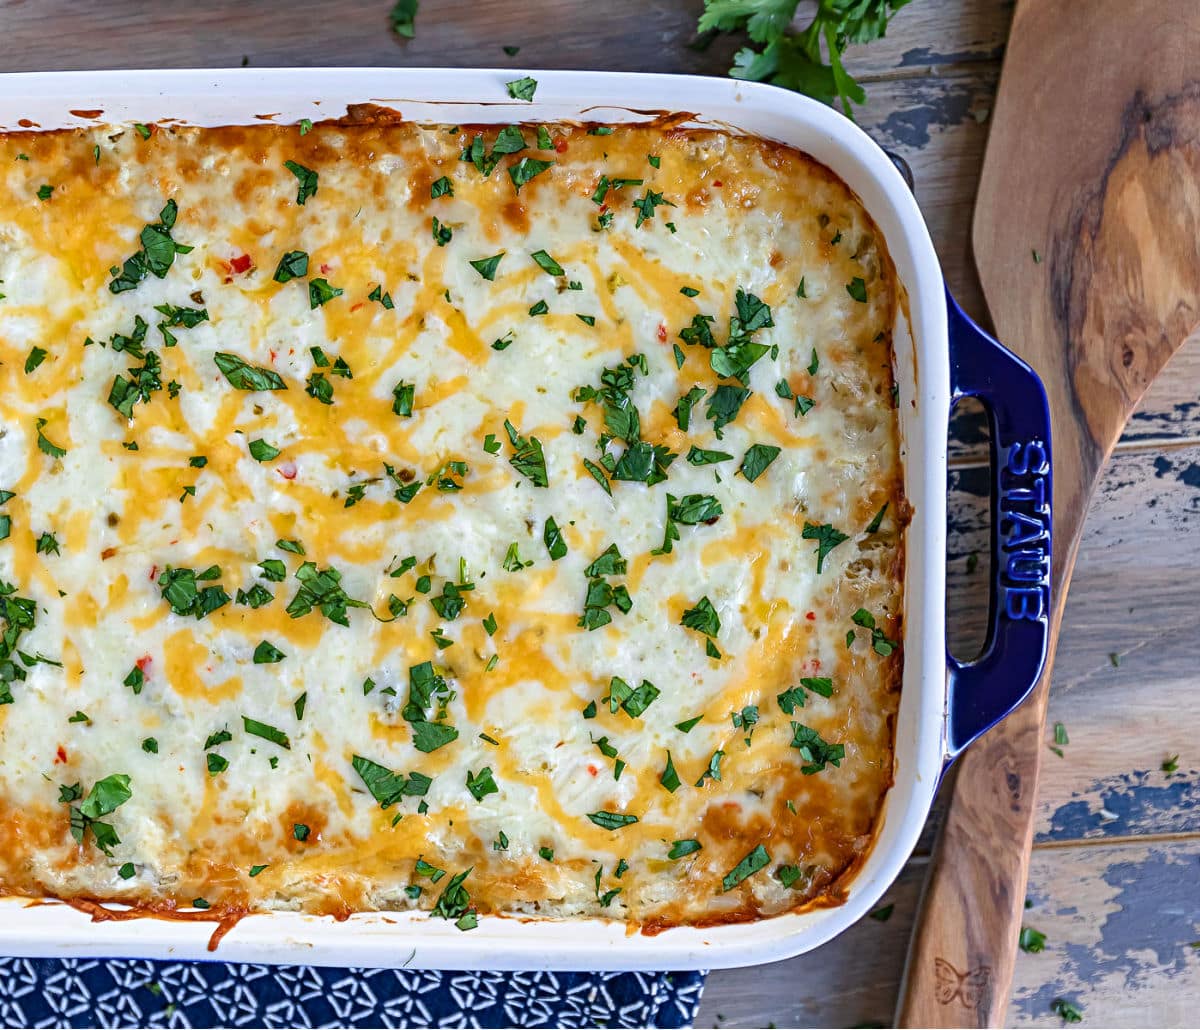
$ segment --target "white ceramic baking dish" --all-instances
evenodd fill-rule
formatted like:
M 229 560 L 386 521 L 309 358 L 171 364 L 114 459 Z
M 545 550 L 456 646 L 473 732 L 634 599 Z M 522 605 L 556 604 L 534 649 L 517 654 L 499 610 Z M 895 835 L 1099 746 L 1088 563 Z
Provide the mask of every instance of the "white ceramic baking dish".
M 504 85 L 513 72 L 423 69 L 250 69 L 221 71 L 125 71 L 0 75 L 0 129 L 53 129 L 88 124 L 97 109 L 103 122 L 172 120 L 201 125 L 252 123 L 263 114 L 280 123 L 341 117 L 350 103 L 374 102 L 400 111 L 406 119 L 429 122 L 500 123 L 541 120 L 636 121 L 665 111 L 694 113 L 693 124 L 719 126 L 792 144 L 826 164 L 856 191 L 884 234 L 909 301 L 894 334 L 905 466 L 905 489 L 914 512 L 907 534 L 903 689 L 897 726 L 895 778 L 876 845 L 852 885 L 845 905 L 738 925 L 671 929 L 653 936 L 628 934 L 624 925 L 600 920 L 557 921 L 486 917 L 469 933 L 421 913 L 359 914 L 345 921 L 287 913 L 245 917 L 221 942 L 215 955 L 207 949 L 213 924 L 151 918 L 98 922 L 64 904 L 0 898 L 0 953 L 13 955 L 220 958 L 230 961 L 442 968 L 678 969 L 738 966 L 786 958 L 823 944 L 869 911 L 900 871 L 915 844 L 945 767 L 964 746 L 1018 704 L 1036 680 L 1044 662 L 1049 558 L 1049 439 L 1044 392 L 1030 370 L 967 322 L 947 295 L 930 236 L 908 187 L 886 155 L 852 122 L 817 102 L 768 86 L 715 78 L 578 72 L 531 72 L 539 83 L 533 103 L 509 100 Z M 944 607 L 948 416 L 954 399 L 968 394 L 981 396 L 992 416 L 995 475 L 991 633 L 982 659 L 962 666 L 946 656 Z

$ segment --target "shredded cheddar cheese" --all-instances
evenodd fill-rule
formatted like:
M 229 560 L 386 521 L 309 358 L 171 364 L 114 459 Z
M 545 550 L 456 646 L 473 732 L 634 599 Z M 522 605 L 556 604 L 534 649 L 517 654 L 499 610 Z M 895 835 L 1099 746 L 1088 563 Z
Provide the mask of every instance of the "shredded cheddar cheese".
M 419 126 L 378 115 L 312 126 L 100 128 L 0 134 L 0 893 L 228 914 L 286 908 L 329 914 L 418 907 L 470 930 L 480 913 L 608 917 L 646 928 L 748 919 L 839 900 L 870 845 L 892 775 L 906 522 L 890 347 L 899 289 L 879 231 L 846 185 L 802 153 L 760 140 L 672 126 Z

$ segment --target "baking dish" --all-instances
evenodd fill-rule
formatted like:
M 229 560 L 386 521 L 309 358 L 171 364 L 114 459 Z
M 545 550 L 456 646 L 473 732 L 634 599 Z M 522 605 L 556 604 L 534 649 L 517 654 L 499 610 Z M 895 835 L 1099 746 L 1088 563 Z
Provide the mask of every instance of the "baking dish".
M 397 110 L 409 121 L 503 123 L 538 120 L 633 121 L 664 112 L 692 112 L 692 124 L 724 127 L 789 143 L 829 166 L 855 190 L 884 234 L 908 298 L 894 333 L 907 496 L 914 510 L 907 543 L 904 689 L 897 726 L 895 778 L 874 849 L 851 885 L 846 905 L 711 928 L 676 927 L 654 935 L 629 935 L 624 923 L 485 918 L 471 934 L 419 913 L 362 913 L 342 922 L 291 913 L 247 916 L 222 939 L 219 955 L 227 960 L 451 968 L 711 968 L 775 960 L 816 947 L 867 912 L 898 873 L 915 843 L 942 772 L 963 747 L 1019 703 L 1040 674 L 1046 647 L 1049 556 L 1049 438 L 1045 397 L 1034 373 L 971 324 L 947 296 L 928 233 L 902 178 L 878 147 L 843 117 L 802 97 L 754 84 L 673 76 L 532 72 L 539 83 L 535 102 L 512 101 L 503 88 L 511 73 L 486 71 L 332 69 L 218 72 L 118 72 L 0 76 L 0 128 L 63 128 L 93 122 L 170 121 L 212 125 L 339 117 L 350 104 L 375 103 Z M 989 406 L 996 471 L 990 632 L 983 658 L 965 666 L 946 656 L 944 627 L 946 424 L 954 399 L 977 395 Z M 212 923 L 144 918 L 95 922 L 69 906 L 6 900 L 0 950 L 15 954 L 207 957 Z

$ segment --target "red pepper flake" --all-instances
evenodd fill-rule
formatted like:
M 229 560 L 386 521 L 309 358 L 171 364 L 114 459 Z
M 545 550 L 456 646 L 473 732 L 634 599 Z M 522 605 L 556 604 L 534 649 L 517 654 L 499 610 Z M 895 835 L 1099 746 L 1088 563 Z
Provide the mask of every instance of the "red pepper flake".
M 117 549 L 113 547 L 103 549 L 100 554 L 102 561 L 106 561 L 112 558 L 117 553 Z
M 603 203 L 600 207 L 600 213 L 602 214 L 606 213 L 609 209 L 609 205 L 607 203 Z
M 594 777 L 598 775 L 598 768 L 593 764 L 589 764 L 587 767 L 589 774 Z
M 56 754 L 55 764 L 64 764 L 68 762 L 68 756 L 65 748 L 59 744 Z
M 360 302 L 353 304 L 349 311 L 353 312 L 356 311 L 363 307 L 364 307 L 364 302 Z
M 663 324 L 660 323 L 657 328 L 657 337 L 660 342 L 667 342 L 667 327 Z
M 158 570 L 158 565 L 154 564 L 151 569 L 149 573 L 149 578 L 152 582 L 156 578 Z
M 145 655 L 136 660 L 135 664 L 139 670 L 141 670 L 144 675 L 148 675 L 148 671 L 152 661 L 152 656 L 148 655 Z
M 568 149 L 569 144 L 566 139 L 560 137 L 555 141 L 554 148 L 558 153 L 565 153 Z
M 320 272 L 323 274 L 328 274 L 331 270 L 331 266 L 323 262 L 319 267 Z
M 715 180 L 712 184 L 714 188 L 719 188 L 723 186 L 723 182 L 720 180 Z
M 806 614 L 806 618 L 810 621 L 815 621 L 816 617 L 815 612 L 809 610 Z
M 269 350 L 269 359 L 272 364 L 275 362 L 277 355 L 276 351 L 272 349 L 273 350 Z
M 277 472 L 286 480 L 290 481 L 295 479 L 297 474 L 297 467 L 293 461 L 287 461 L 277 466 Z
M 240 274 L 244 273 L 250 269 L 252 262 L 251 257 L 247 254 L 243 254 L 229 261 L 229 266 L 233 272 Z

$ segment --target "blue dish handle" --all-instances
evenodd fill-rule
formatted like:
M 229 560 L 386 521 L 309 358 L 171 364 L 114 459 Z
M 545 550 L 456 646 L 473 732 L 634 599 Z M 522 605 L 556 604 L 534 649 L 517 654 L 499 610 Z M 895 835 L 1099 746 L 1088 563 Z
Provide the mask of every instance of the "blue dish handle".
M 963 664 L 947 653 L 948 679 L 946 766 L 972 742 L 1016 708 L 1037 684 L 1044 667 L 1049 643 L 1052 491 L 1049 407 L 1044 389 L 1035 371 L 977 326 L 963 311 L 947 291 L 951 400 L 975 396 L 986 408 L 990 426 L 993 485 L 992 496 L 988 632 L 983 651 L 977 659 Z

